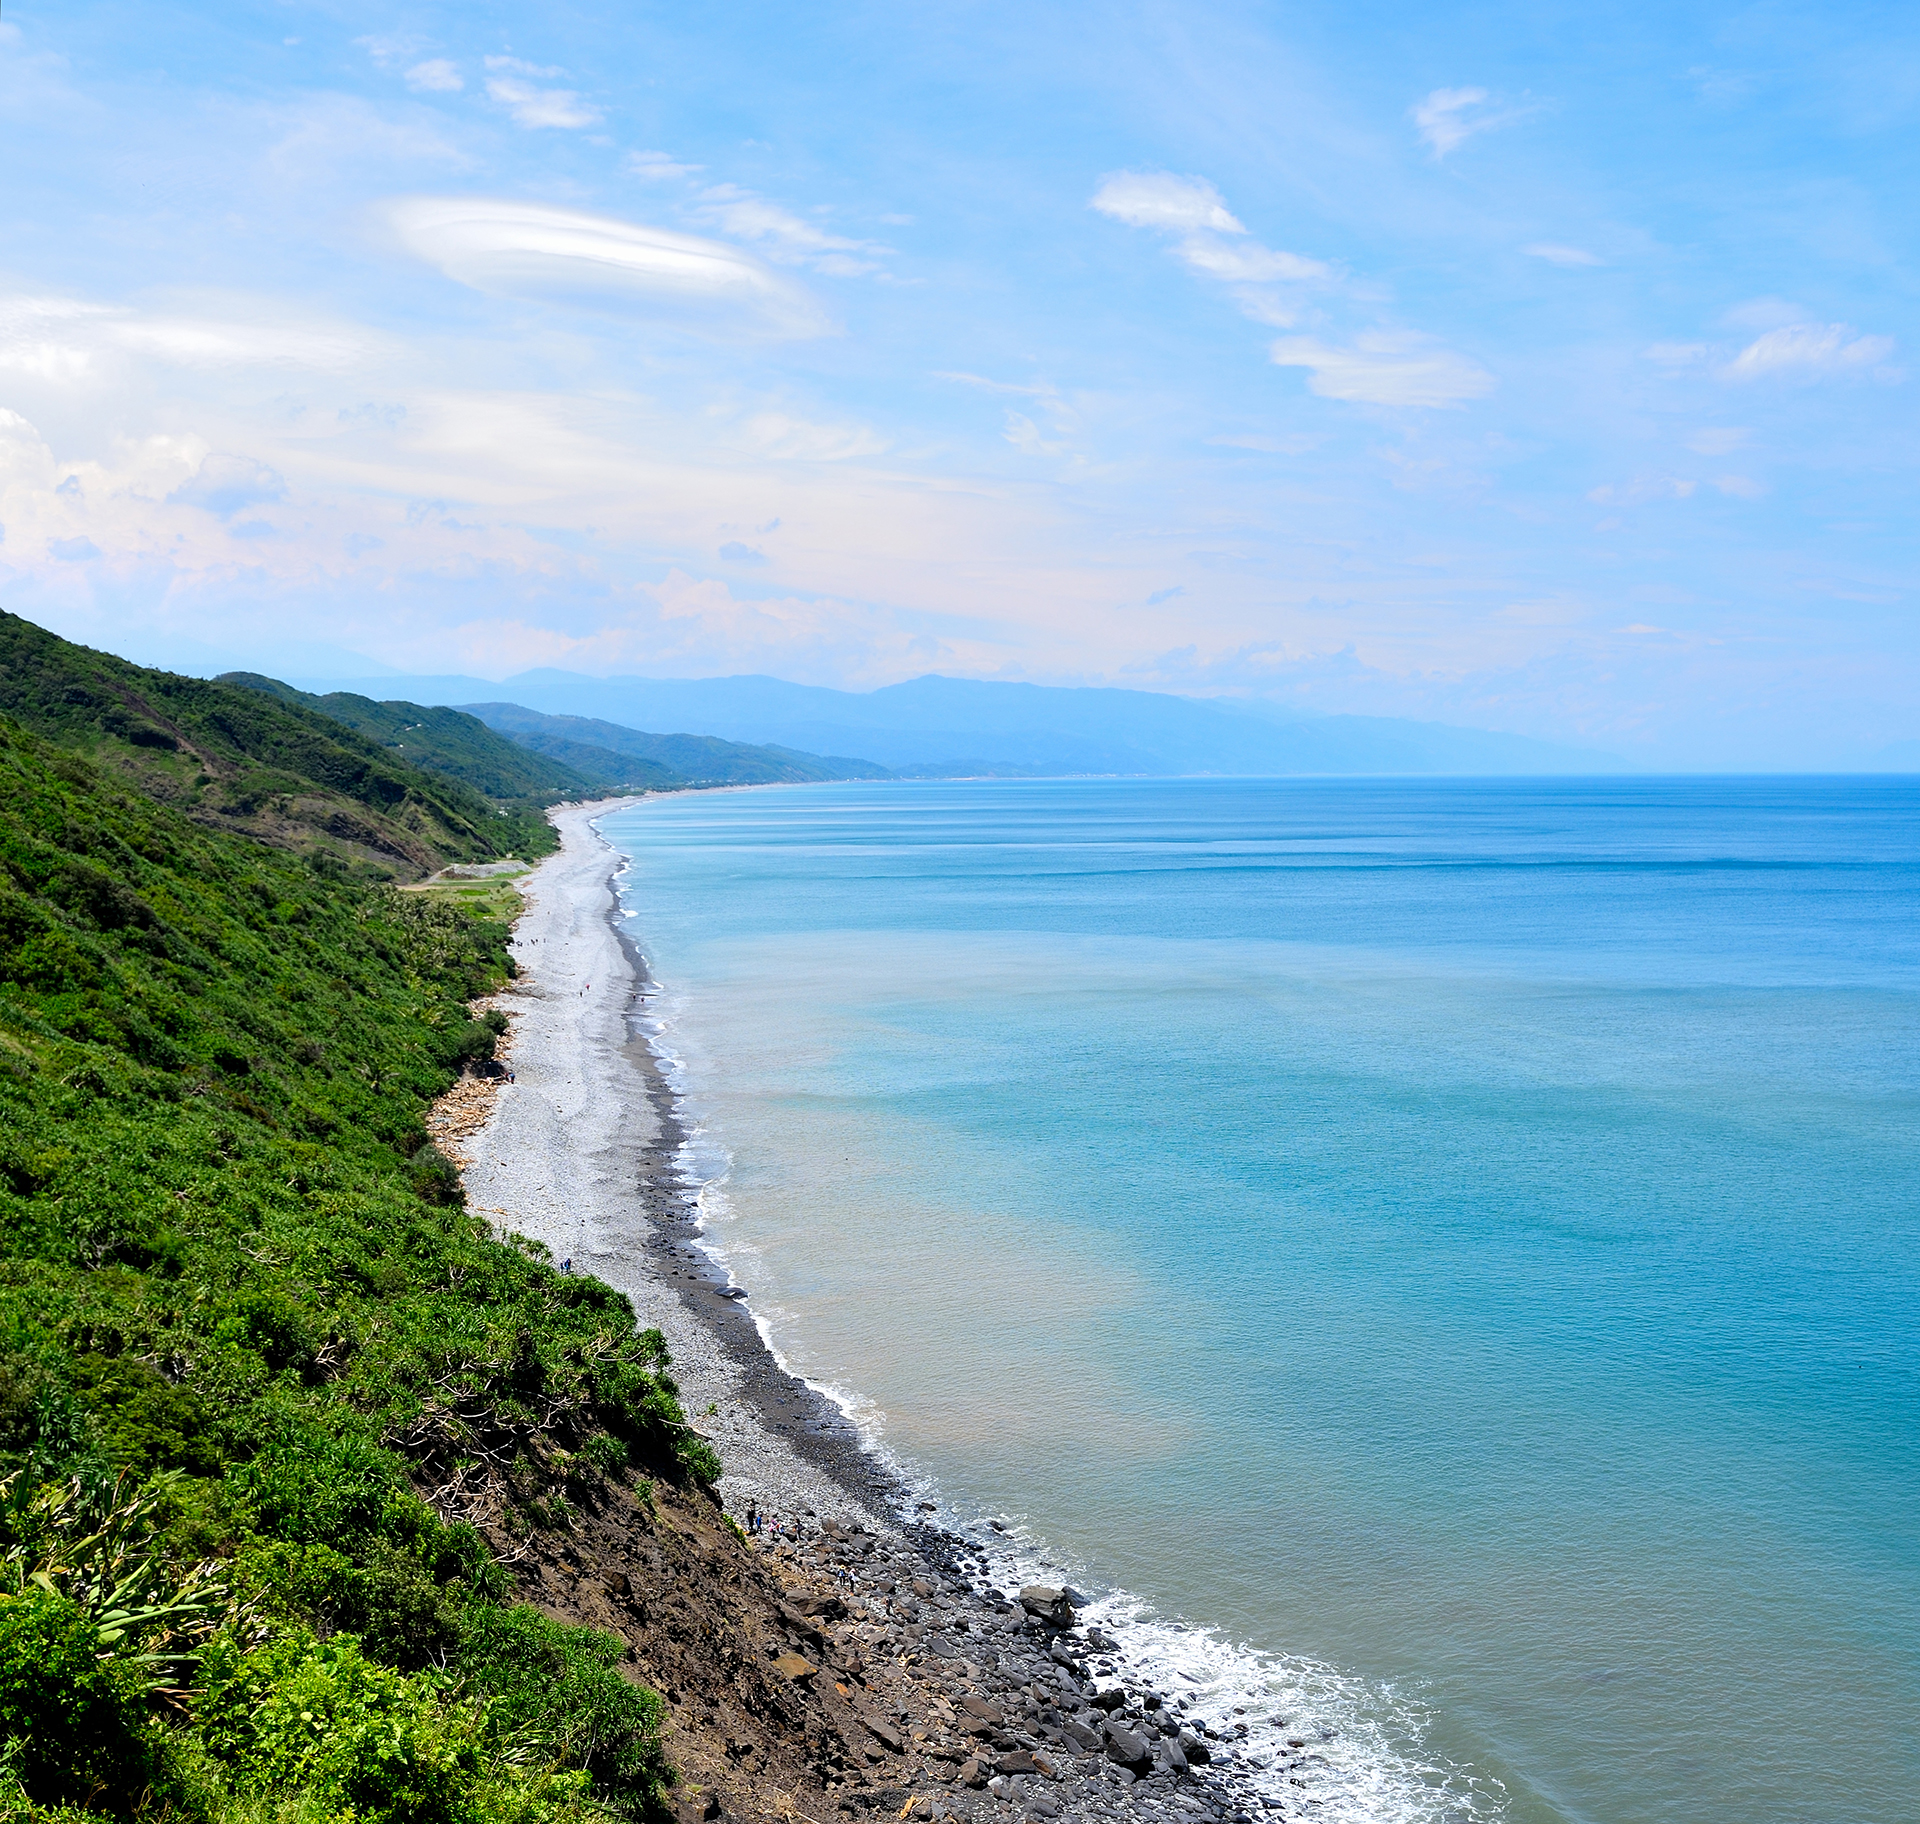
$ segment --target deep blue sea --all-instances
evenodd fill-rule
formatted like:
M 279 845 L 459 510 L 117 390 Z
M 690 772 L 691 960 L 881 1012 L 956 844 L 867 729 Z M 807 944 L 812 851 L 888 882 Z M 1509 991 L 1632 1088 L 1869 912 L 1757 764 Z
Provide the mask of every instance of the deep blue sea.
M 711 1234 L 785 1361 L 833 1391 L 949 1512 L 1006 1519 L 1022 1549 L 1071 1569 L 1202 1702 L 1267 1732 L 1332 1729 L 1306 1787 L 1273 1785 L 1290 1818 L 1634 1824 L 1890 1824 L 1920 1818 L 1920 789 L 1909 778 L 1615 781 L 993 781 L 846 785 L 678 795 L 609 818 L 633 927 L 662 986 L 660 1040 L 700 1129 L 689 1153 Z

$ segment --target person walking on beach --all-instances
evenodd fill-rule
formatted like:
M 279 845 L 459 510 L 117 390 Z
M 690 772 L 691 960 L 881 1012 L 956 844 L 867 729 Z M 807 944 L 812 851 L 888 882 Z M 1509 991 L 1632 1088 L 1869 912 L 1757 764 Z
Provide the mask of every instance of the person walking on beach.
M 750 1502 L 747 1512 L 747 1529 L 749 1536 L 757 1536 L 761 1530 L 761 1518 L 756 1504 Z

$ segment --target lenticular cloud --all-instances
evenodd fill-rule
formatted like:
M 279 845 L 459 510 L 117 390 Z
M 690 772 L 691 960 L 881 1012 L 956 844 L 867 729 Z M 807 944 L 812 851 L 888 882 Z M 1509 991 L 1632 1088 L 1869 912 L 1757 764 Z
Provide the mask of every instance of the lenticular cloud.
M 493 295 L 643 310 L 694 319 L 707 328 L 724 327 L 784 337 L 816 336 L 830 327 L 809 293 L 736 247 L 659 228 L 535 203 L 472 197 L 411 197 L 387 205 L 388 218 L 404 247 L 460 283 Z

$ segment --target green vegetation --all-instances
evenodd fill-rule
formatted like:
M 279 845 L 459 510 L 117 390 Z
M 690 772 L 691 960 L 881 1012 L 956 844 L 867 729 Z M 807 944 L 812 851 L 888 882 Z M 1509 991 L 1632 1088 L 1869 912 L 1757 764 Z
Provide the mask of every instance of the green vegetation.
M 539 811 L 525 804 L 497 804 L 458 778 L 423 770 L 373 740 L 306 705 L 254 690 L 152 670 L 65 641 L 18 617 L 0 612 L 0 712 L 208 826 L 244 833 L 296 853 L 317 855 L 361 877 L 412 879 L 457 859 L 550 853 L 555 838 Z
M 682 782 L 702 785 L 810 782 L 894 777 L 889 770 L 867 761 L 809 754 L 777 746 L 757 746 L 692 734 L 653 734 L 597 719 L 544 714 L 508 702 L 468 705 L 469 713 L 529 748 L 562 761 L 606 789 L 616 789 L 615 781 L 641 764 L 664 770 Z
M 345 876 L 323 851 L 303 859 L 200 824 L 0 717 L 0 1819 L 526 1823 L 640 1815 L 660 1802 L 659 1700 L 621 1676 L 622 1644 L 511 1604 L 511 1584 L 475 1523 L 508 1537 L 555 1525 L 637 1477 L 710 1482 L 718 1464 L 684 1426 L 657 1332 L 636 1333 L 630 1306 L 604 1283 L 556 1273 L 537 1245 L 500 1241 L 462 1207 L 458 1176 L 429 1143 L 422 1117 L 464 1062 L 489 1056 L 498 1026 L 468 1008 L 510 972 L 503 930 L 443 900 Z
M 496 732 L 477 717 L 463 711 L 402 701 L 380 702 L 347 692 L 311 695 L 255 673 L 227 673 L 218 682 L 266 692 L 318 712 L 358 732 L 410 764 L 460 781 L 498 803 L 543 806 L 562 799 L 596 796 L 612 790 L 672 790 L 687 783 L 668 768 L 606 756 L 614 762 L 612 779 L 600 769 L 580 770 Z
M 523 900 L 514 882 L 527 871 L 524 867 L 494 864 L 500 871 L 454 868 L 428 881 L 407 886 L 401 890 L 411 894 L 431 897 L 454 905 L 479 919 L 510 924 L 520 911 Z

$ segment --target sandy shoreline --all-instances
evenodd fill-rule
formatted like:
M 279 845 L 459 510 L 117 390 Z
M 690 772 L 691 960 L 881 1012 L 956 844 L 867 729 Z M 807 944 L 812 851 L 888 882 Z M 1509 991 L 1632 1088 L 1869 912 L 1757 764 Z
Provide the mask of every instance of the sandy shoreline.
M 622 929 L 613 879 L 620 858 L 594 826 L 601 817 L 641 801 L 626 799 L 558 807 L 551 814 L 563 846 L 517 883 L 527 901 L 510 946 L 521 975 L 493 1003 L 510 1017 L 513 1083 L 499 1085 L 484 1123 L 459 1141 L 470 1208 L 615 1286 L 632 1300 L 640 1325 L 663 1331 L 689 1419 L 715 1444 L 725 1468 L 719 1491 L 728 1510 L 742 1514 L 750 1499 L 768 1511 L 892 1523 L 891 1482 L 837 1406 L 779 1368 L 742 1303 L 720 1296 L 726 1282 L 698 1246 L 693 1208 L 675 1164 L 683 1138 L 670 1089 L 645 1037 L 654 986 L 639 950 Z

